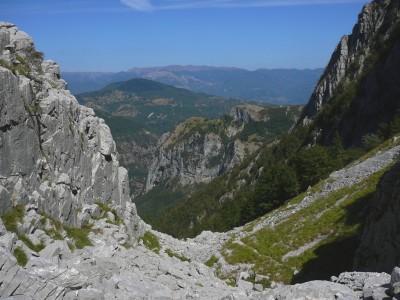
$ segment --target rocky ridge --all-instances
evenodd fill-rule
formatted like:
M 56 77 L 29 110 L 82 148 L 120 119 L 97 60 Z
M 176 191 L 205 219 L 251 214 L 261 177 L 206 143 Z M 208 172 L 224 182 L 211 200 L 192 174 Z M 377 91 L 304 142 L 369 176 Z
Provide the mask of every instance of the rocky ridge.
M 334 93 L 340 82 L 345 76 L 347 71 L 352 63 L 357 59 L 362 63 L 370 50 L 372 46 L 373 39 L 370 38 L 379 31 L 385 17 L 390 1 L 378 1 L 364 6 L 363 10 L 359 17 L 358 23 L 354 27 L 351 35 L 343 37 L 337 46 L 326 69 L 324 74 L 315 89 L 305 110 L 301 119 L 303 123 L 316 115 L 323 105 L 325 101 L 327 101 L 333 97 Z M 361 72 L 362 68 L 356 71 Z
M 344 36 L 337 46 L 319 82 L 315 88 L 307 105 L 299 121 L 301 123 L 307 123 L 316 116 L 323 106 L 333 98 L 338 87 L 343 80 L 350 80 L 363 71 L 365 61 L 377 41 L 376 39 L 380 30 L 386 30 L 383 27 L 384 23 L 391 11 L 394 1 L 388 0 L 381 0 L 365 5 L 359 16 L 357 24 L 353 28 L 352 34 Z M 357 67 L 352 67 L 355 63 Z
M 192 118 L 177 126 L 175 130 L 162 136 L 160 142 L 157 153 L 149 169 L 146 186 L 146 193 L 158 185 L 176 179 L 179 186 L 193 185 L 199 183 L 205 183 L 209 182 L 243 158 L 245 154 L 240 151 L 247 146 L 240 147 L 242 143 L 238 140 L 231 143 L 229 139 L 243 129 L 242 124 L 238 124 L 221 122 L 208 121 L 202 118 Z M 213 130 L 208 130 L 209 127 L 216 127 L 221 125 L 224 127 L 221 132 Z M 246 148 L 252 151 L 256 150 L 259 145 L 252 143 Z
M 229 115 L 218 119 L 209 120 L 201 118 L 191 118 L 180 124 L 172 131 L 163 135 L 160 139 L 155 159 L 149 168 L 146 186 L 146 193 L 161 183 L 176 181 L 178 186 L 184 186 L 210 182 L 211 180 L 237 165 L 257 151 L 265 141 L 270 141 L 276 132 L 268 127 L 268 123 L 276 121 L 288 124 L 277 130 L 282 132 L 296 122 L 301 107 L 276 106 L 262 107 L 254 105 L 240 105 L 232 108 Z M 255 124 L 254 128 L 246 130 Z
M 75 98 L 66 89 L 66 83 L 60 79 L 60 69 L 54 61 L 43 61 L 42 54 L 35 50 L 32 39 L 13 25 L 8 23 L 0 23 L 0 51 L 1 55 L 0 80 L 0 104 L 1 108 L 0 125 L 1 156 L 0 169 L 1 213 L 19 204 L 36 204 L 39 210 L 72 226 L 80 226 L 86 215 L 82 208 L 97 201 L 113 206 L 122 217 L 130 220 L 127 228 L 141 227 L 141 222 L 130 200 L 127 171 L 119 165 L 115 145 L 108 127 L 103 120 L 96 117 L 93 110 L 79 105 Z M 141 232 L 131 230 L 132 236 Z

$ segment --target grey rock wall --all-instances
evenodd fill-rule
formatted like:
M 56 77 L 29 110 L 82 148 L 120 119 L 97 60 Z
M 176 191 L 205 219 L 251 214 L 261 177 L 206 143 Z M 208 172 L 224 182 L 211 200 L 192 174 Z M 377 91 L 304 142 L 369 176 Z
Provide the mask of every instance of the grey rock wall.
M 179 184 L 183 186 L 198 183 L 207 183 L 222 173 L 224 169 L 224 161 L 227 159 L 226 146 L 219 135 L 212 133 L 208 133 L 204 135 L 198 134 L 193 134 L 186 139 L 171 146 L 169 139 L 162 143 L 158 150 L 155 158 L 149 169 L 146 186 L 146 191 L 150 190 L 159 184 L 164 183 L 172 179 L 177 179 Z
M 325 103 L 331 99 L 340 83 L 349 73 L 354 72 L 357 74 L 362 73 L 364 61 L 375 42 L 374 36 L 380 31 L 386 17 L 390 10 L 390 5 L 393 0 L 375 0 L 372 3 L 365 5 L 351 34 L 342 38 L 332 55 L 323 75 L 315 88 L 303 113 L 298 122 L 305 124 L 315 117 Z M 357 61 L 359 66 L 356 70 L 350 70 L 351 65 Z M 350 74 L 353 76 L 356 74 Z M 351 78 L 346 79 L 351 80 Z
M 136 209 L 131 203 L 127 171 L 119 165 L 116 148 L 109 129 L 102 119 L 96 117 L 93 110 L 80 105 L 66 88 L 66 83 L 60 79 L 60 69 L 54 61 L 44 61 L 35 49 L 31 38 L 11 24 L 2 22 L 0 26 L 0 124 L 0 215 L 17 204 L 36 204 L 41 212 L 45 212 L 69 225 L 79 226 L 83 217 L 82 209 L 84 205 L 96 202 L 106 203 L 120 212 L 123 218 L 126 213 L 132 223 L 131 227 L 142 228 L 140 219 L 136 216 Z M 131 235 L 140 234 L 132 230 Z

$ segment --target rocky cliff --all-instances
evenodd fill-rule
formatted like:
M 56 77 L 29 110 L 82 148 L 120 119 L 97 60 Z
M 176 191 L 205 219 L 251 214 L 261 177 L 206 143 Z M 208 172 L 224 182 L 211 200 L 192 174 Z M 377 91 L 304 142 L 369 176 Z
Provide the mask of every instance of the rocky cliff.
M 66 89 L 66 83 L 60 79 L 60 71 L 58 65 L 51 61 L 44 61 L 42 53 L 36 51 L 31 38 L 11 24 L 0 22 L 0 158 L 0 192 L 1 198 L 0 213 L 2 214 L 19 204 L 34 204 L 39 211 L 46 213 L 66 224 L 79 227 L 85 217 L 84 207 L 98 202 L 113 206 L 123 218 L 127 212 L 132 223 L 128 227 L 140 226 L 140 221 L 130 200 L 127 171 L 119 165 L 115 145 L 108 127 L 103 120 L 96 117 L 93 110 L 79 105 L 75 98 Z M 131 230 L 131 235 L 137 235 L 136 231 Z
M 175 179 L 178 185 L 183 186 L 209 182 L 214 178 L 222 173 L 235 160 L 240 160 L 244 154 L 239 151 L 238 143 L 231 143 L 230 138 L 242 130 L 243 128 L 242 124 L 233 124 L 230 119 L 227 123 L 224 120 L 208 121 L 202 118 L 192 118 L 177 126 L 174 131 L 163 136 L 155 159 L 149 169 L 146 187 L 146 191 L 150 190 L 154 187 L 162 183 L 166 184 L 168 182 Z M 222 126 L 221 130 L 218 130 L 218 126 Z
M 178 185 L 183 186 L 192 185 L 200 183 L 207 183 L 224 172 L 232 168 L 254 153 L 266 142 L 271 142 L 280 134 L 288 130 L 297 119 L 301 106 L 277 106 L 263 107 L 252 105 L 239 105 L 231 109 L 230 115 L 218 119 L 210 120 L 202 118 L 191 118 L 177 126 L 172 132 L 164 135 L 160 140 L 156 157 L 149 169 L 146 187 L 147 192 L 157 185 L 175 180 Z
M 324 74 L 315 89 L 302 115 L 298 124 L 310 124 L 309 142 L 313 141 L 323 145 L 330 144 L 337 132 L 346 147 L 353 146 L 360 146 L 373 135 L 382 139 L 390 137 L 398 129 L 393 130 L 398 117 L 400 89 L 399 58 L 400 16 L 400 6 L 398 1 L 374 1 L 370 4 L 365 5 L 351 35 L 343 37 L 332 56 Z
M 379 0 L 365 5 L 359 16 L 357 24 L 353 28 L 352 34 L 344 36 L 337 46 L 323 74 L 314 90 L 308 103 L 299 121 L 305 123 L 314 118 L 324 105 L 331 100 L 337 91 L 337 89 L 342 81 L 351 81 L 356 75 L 361 73 L 365 66 L 365 60 L 374 48 L 380 33 L 387 32 L 389 26 L 394 20 L 389 18 L 394 8 L 396 1 L 386 0 Z

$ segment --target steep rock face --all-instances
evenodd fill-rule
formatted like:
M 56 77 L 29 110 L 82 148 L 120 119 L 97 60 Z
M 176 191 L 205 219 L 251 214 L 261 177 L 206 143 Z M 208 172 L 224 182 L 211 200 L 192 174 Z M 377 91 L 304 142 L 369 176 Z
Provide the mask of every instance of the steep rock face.
M 45 212 L 67 224 L 76 226 L 80 225 L 83 215 L 81 210 L 84 204 L 92 204 L 97 201 L 115 206 L 122 216 L 125 212 L 128 218 L 139 227 L 140 223 L 134 206 L 130 201 L 127 171 L 119 166 L 115 145 L 108 127 L 103 120 L 96 117 L 93 110 L 79 105 L 75 98 L 66 89 L 66 83 L 61 79 L 58 65 L 51 61 L 43 61 L 41 53 L 36 51 L 31 38 L 10 23 L 0 23 L 0 101 L 0 190 L 1 196 L 0 215 L 16 204 L 36 203 L 40 211 Z M 132 230 L 131 235 L 138 234 Z
M 351 35 L 343 37 L 335 49 L 322 77 L 316 87 L 300 119 L 300 123 L 307 123 L 316 116 L 326 102 L 329 102 L 334 95 L 339 85 L 344 79 L 351 80 L 351 77 L 362 72 L 365 59 L 376 42 L 376 35 L 380 30 L 384 30 L 387 28 L 382 28 L 386 17 L 390 12 L 395 1 L 387 0 L 376 0 L 369 4 L 365 5 L 359 16 L 357 24 L 354 27 Z M 352 64 L 358 64 L 358 68 L 351 70 Z
M 178 184 L 183 186 L 209 182 L 219 175 L 237 165 L 260 148 L 263 143 L 272 142 L 281 134 L 293 126 L 299 115 L 302 106 L 271 106 L 263 107 L 252 105 L 239 105 L 231 109 L 229 116 L 224 116 L 218 119 L 191 118 L 180 124 L 170 133 L 163 135 L 160 139 L 156 157 L 149 169 L 146 187 L 146 192 L 158 185 L 176 179 Z
M 167 134 L 162 137 L 156 158 L 153 162 L 149 169 L 146 187 L 146 192 L 158 185 L 176 179 L 179 185 L 183 186 L 209 182 L 224 171 L 232 161 L 237 161 L 240 153 L 236 153 L 238 148 L 236 144 L 229 143 L 229 139 L 228 135 L 233 135 L 241 130 L 241 126 L 228 126 L 226 131 L 219 133 L 211 131 L 204 131 L 201 126 L 209 123 L 201 118 L 192 118 L 178 126 L 171 134 Z M 193 124 L 199 125 L 198 129 L 194 128 Z
M 230 115 L 237 121 L 241 121 L 247 123 L 251 121 L 268 121 L 269 119 L 268 115 L 264 113 L 265 114 L 261 113 L 266 111 L 265 110 L 264 108 L 252 105 L 241 105 L 235 107 L 231 109 Z
M 350 105 L 348 109 L 341 119 L 338 125 L 338 131 L 345 145 L 361 145 L 363 136 L 367 134 L 378 130 L 380 125 L 385 123 L 388 124 L 398 112 L 400 108 L 400 43 L 396 42 L 384 59 L 369 72 L 355 99 Z
M 397 163 L 391 170 L 384 175 L 380 182 L 375 196 L 372 202 L 370 215 L 369 215 L 365 229 L 362 236 L 361 243 L 356 255 L 354 265 L 356 270 L 365 270 L 390 272 L 395 266 L 400 264 L 400 238 L 398 229 L 400 225 L 400 163 Z

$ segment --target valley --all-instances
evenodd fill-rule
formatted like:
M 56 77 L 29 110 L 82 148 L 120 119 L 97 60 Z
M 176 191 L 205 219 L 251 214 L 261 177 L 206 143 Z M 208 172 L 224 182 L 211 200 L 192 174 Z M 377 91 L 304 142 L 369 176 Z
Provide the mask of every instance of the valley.
M 115 139 L 122 165 L 128 169 L 131 189 L 136 197 L 135 202 L 142 217 L 151 224 L 155 224 L 168 208 L 181 202 L 201 186 L 241 163 L 247 156 L 252 155 L 265 143 L 274 142 L 278 136 L 294 125 L 300 114 L 302 106 L 277 106 L 260 102 L 231 99 L 195 93 L 188 90 L 177 88 L 146 79 L 132 79 L 128 81 L 114 83 L 98 91 L 77 95 L 77 99 L 81 103 L 94 109 L 108 124 Z
M 72 96 L 56 62 L 44 59 L 44 54 L 37 51 L 32 38 L 13 24 L 0 21 L 0 298 L 15 299 L 375 299 L 396 299 L 400 297 L 399 223 L 400 83 L 400 2 L 392 0 L 375 0 L 364 6 L 351 33 L 341 38 L 306 105 L 280 105 L 199 93 L 143 78 L 126 78 L 108 83 L 100 89 Z M 220 71 L 241 71 L 179 66 L 172 68 L 180 80 L 191 71 L 210 79 Z M 139 73 L 165 72 L 157 69 L 130 71 Z

